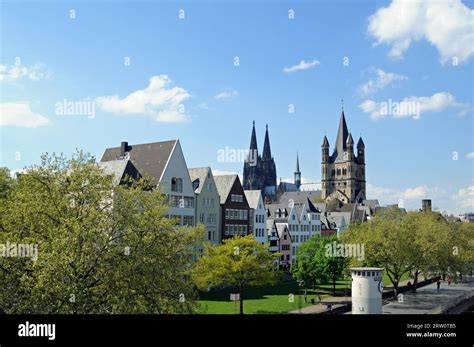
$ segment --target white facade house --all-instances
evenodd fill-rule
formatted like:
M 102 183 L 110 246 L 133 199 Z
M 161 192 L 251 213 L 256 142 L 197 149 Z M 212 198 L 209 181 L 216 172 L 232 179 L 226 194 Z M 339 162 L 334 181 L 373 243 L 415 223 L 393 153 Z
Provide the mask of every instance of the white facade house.
M 266 229 L 266 224 L 267 220 L 266 211 L 265 205 L 263 200 L 263 196 L 260 190 L 245 190 L 245 195 L 247 199 L 250 209 L 250 217 L 251 223 L 250 227 L 254 238 L 262 244 L 268 243 L 268 235 Z
M 175 219 L 180 226 L 195 226 L 195 194 L 186 163 L 179 140 L 167 141 L 135 145 L 129 145 L 128 142 L 122 142 L 120 147 L 108 148 L 105 151 L 101 159 L 101 163 L 126 158 L 132 163 L 142 177 L 150 179 L 162 193 L 166 195 L 169 206 L 167 213 L 167 217 Z

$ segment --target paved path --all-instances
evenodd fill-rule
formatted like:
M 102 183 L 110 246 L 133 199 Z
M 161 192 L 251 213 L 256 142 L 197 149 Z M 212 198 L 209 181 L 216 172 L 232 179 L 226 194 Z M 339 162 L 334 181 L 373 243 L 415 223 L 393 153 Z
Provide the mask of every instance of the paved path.
M 328 311 L 328 305 L 330 304 L 333 309 L 340 307 L 347 303 L 351 301 L 351 296 L 345 297 L 334 297 L 326 297 L 322 299 L 322 303 L 308 306 L 303 308 L 300 310 L 289 311 L 290 314 L 317 314 L 322 313 Z
M 382 307 L 382 314 L 441 314 L 447 309 L 456 305 L 467 298 L 474 297 L 474 280 L 471 278 L 469 283 L 461 283 L 448 285 L 446 281 L 442 281 L 440 290 L 438 292 L 436 282 L 418 289 L 416 293 L 409 292 L 403 293 L 403 302 L 393 301 Z

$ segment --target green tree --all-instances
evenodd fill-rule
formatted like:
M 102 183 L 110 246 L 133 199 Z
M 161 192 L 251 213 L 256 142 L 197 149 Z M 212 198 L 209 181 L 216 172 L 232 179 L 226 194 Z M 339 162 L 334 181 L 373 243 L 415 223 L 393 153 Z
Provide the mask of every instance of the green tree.
M 400 280 L 402 276 L 410 271 L 413 265 L 411 260 L 412 252 L 409 247 L 412 245 L 414 234 L 411 228 L 410 221 L 404 218 L 404 213 L 399 211 L 397 208 L 387 210 L 383 215 L 376 216 L 366 223 L 352 223 L 341 236 L 343 243 L 359 243 L 364 245 L 364 259 L 351 258 L 351 266 L 370 266 L 383 267 L 394 288 L 394 295 L 397 295 Z
M 297 262 L 292 266 L 291 271 L 294 277 L 299 280 L 303 280 L 307 284 L 324 283 L 331 282 L 333 285 L 333 294 L 336 295 L 336 281 L 341 278 L 347 267 L 347 258 L 341 254 L 332 251 L 338 249 L 338 247 L 343 246 L 338 240 L 336 235 L 322 237 L 315 235 L 301 245 L 298 249 L 297 258 Z
M 240 297 L 240 314 L 244 313 L 243 305 L 245 288 L 252 286 L 261 286 L 275 284 L 279 273 L 275 269 L 275 260 L 281 255 L 277 253 L 272 254 L 268 250 L 268 245 L 263 245 L 254 239 L 252 235 L 246 236 L 236 236 L 230 239 L 224 240 L 222 245 L 213 246 L 209 244 L 205 245 L 204 254 L 197 262 L 192 272 L 192 277 L 197 287 L 201 290 L 205 290 L 213 287 L 224 286 L 233 287 L 237 289 Z
M 145 179 L 122 186 L 114 185 L 112 177 L 104 174 L 91 156 L 78 152 L 69 160 L 63 156 L 43 155 L 41 164 L 30 168 L 18 180 L 0 209 L 0 244 L 30 244 L 38 246 L 38 257 L 36 261 L 26 258 L 0 257 L 0 306 L 8 313 L 175 313 L 192 312 L 195 306 L 194 299 L 195 295 L 190 275 L 194 245 L 203 230 L 176 227 L 172 220 L 165 218 L 167 207 L 160 192 L 152 189 Z

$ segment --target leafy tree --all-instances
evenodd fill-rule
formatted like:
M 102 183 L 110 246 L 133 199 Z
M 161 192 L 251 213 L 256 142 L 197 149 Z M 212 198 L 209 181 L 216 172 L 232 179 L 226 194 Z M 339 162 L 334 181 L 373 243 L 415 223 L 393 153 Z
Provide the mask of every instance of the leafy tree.
M 307 284 L 323 283 L 332 282 L 333 286 L 333 294 L 336 295 L 336 281 L 341 278 L 347 266 L 347 258 L 335 252 L 331 252 L 333 248 L 337 249 L 341 244 L 338 240 L 336 235 L 321 237 L 316 234 L 298 248 L 297 258 L 297 262 L 292 266 L 291 271 L 294 276 L 299 280 L 303 280 Z M 328 253 L 328 247 L 332 249 Z
M 473 253 L 472 235 L 473 235 L 472 227 L 459 225 L 467 223 L 449 223 L 438 212 L 416 212 L 402 213 L 395 209 L 386 211 L 383 215 L 376 216 L 366 223 L 356 224 L 351 224 L 348 230 L 342 236 L 345 242 L 360 243 L 365 244 L 365 259 L 361 261 L 353 261 L 353 265 L 372 266 L 379 266 L 385 268 L 388 277 L 393 284 L 395 297 L 397 293 L 400 279 L 404 274 L 411 272 L 414 279 L 413 291 L 416 291 L 418 280 L 420 273 L 426 274 L 467 272 L 469 261 L 472 265 Z
M 0 167 L 0 199 L 5 199 L 8 193 L 11 189 L 14 182 L 10 176 L 10 172 L 8 168 L 2 167 Z
M 164 218 L 167 208 L 159 191 L 152 189 L 145 179 L 122 186 L 116 186 L 111 176 L 105 175 L 91 156 L 78 152 L 70 159 L 60 156 L 44 154 L 40 165 L 29 168 L 26 174 L 22 174 L 0 209 L 0 244 L 11 243 L 33 244 L 38 246 L 38 257 L 35 262 L 29 258 L 0 257 L 0 306 L 8 313 L 171 313 L 192 312 L 194 308 L 194 293 L 190 275 L 192 264 L 193 246 L 203 230 L 176 227 L 171 219 Z
M 413 241 L 414 234 L 411 229 L 410 222 L 404 218 L 404 214 L 395 208 L 389 209 L 382 215 L 377 216 L 365 223 L 352 223 L 341 237 L 344 243 L 359 243 L 364 245 L 364 260 L 359 260 L 355 258 L 351 258 L 351 266 L 370 266 L 383 267 L 394 288 L 394 295 L 397 295 L 399 283 L 402 276 L 407 273 L 412 269 L 412 262 L 409 260 L 412 254 L 409 248 Z
M 278 272 L 275 269 L 275 260 L 281 255 L 277 253 L 272 254 L 268 250 L 268 245 L 263 245 L 254 239 L 252 235 L 245 236 L 236 236 L 230 239 L 224 240 L 223 244 L 215 246 L 209 244 L 205 245 L 204 254 L 197 262 L 192 272 L 192 277 L 197 287 L 202 290 L 208 289 L 213 287 L 224 286 L 234 287 L 238 290 L 240 298 L 240 314 L 244 314 L 243 305 L 245 288 L 252 286 L 261 286 L 274 284 L 278 276 Z

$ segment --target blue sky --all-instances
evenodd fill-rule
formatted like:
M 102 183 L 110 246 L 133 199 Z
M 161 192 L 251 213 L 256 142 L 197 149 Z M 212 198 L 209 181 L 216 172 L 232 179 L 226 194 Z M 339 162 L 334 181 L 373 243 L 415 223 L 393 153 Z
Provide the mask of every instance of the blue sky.
M 366 145 L 368 198 L 378 198 L 384 203 L 397 203 L 401 198 L 406 208 L 419 208 L 422 198 L 432 198 L 434 207 L 456 213 L 474 210 L 473 79 L 473 1 L 416 2 L 364 1 L 355 4 L 348 1 L 291 2 L 277 1 L 109 2 L 1 1 L 0 75 L 2 112 L 0 165 L 15 170 L 37 163 L 42 152 L 63 152 L 69 156 L 77 147 L 100 157 L 106 147 L 118 146 L 120 142 L 143 143 L 179 138 L 189 167 L 209 166 L 218 171 L 242 172 L 242 162 L 218 162 L 218 151 L 227 147 L 238 150 L 249 147 L 252 120 L 256 122 L 259 150 L 263 149 L 265 124 L 269 124 L 270 140 L 279 178 L 292 178 L 298 150 L 302 175 L 307 182 L 320 181 L 321 141 L 326 133 L 331 146 L 335 140 L 343 97 L 346 120 L 356 142 L 361 134 Z M 79 114 L 61 115 L 57 110 L 57 102 L 95 102 L 95 117 Z M 418 115 L 390 112 L 380 116 L 381 107 L 390 101 L 410 101 L 421 108 Z M 289 18 L 289 10 L 294 10 L 294 18 Z M 290 103 L 295 113 L 288 113 Z M 184 19 L 178 17 L 184 9 Z

